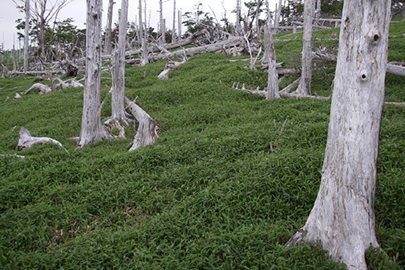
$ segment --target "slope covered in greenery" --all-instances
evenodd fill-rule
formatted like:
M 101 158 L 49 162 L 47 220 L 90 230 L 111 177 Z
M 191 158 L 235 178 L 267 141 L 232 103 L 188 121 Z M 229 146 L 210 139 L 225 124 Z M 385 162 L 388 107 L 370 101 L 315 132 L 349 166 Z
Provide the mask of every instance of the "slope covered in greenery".
M 153 63 L 143 67 L 126 67 L 126 94 L 133 99 L 138 95 L 137 103 L 161 124 L 160 138 L 155 145 L 128 152 L 134 133 L 133 126 L 126 129 L 127 139 L 96 143 L 77 150 L 69 138 L 80 134 L 82 88 L 70 88 L 44 95 L 30 94 L 19 99 L 4 102 L 5 98 L 28 88 L 36 79 L 31 76 L 0 80 L 0 153 L 25 155 L 25 161 L 14 157 L 0 157 L 0 269 L 118 269 L 343 269 L 342 265 L 332 262 L 324 251 L 311 244 L 305 244 L 286 250 L 282 247 L 304 223 L 315 200 L 319 186 L 327 133 L 330 101 L 295 99 L 268 100 L 230 88 L 233 82 L 245 83 L 247 88 L 266 87 L 267 74 L 261 71 L 245 70 L 246 62 L 230 62 L 225 55 L 207 54 L 192 57 L 189 62 L 171 71 L 169 80 L 160 81 L 156 78 L 166 62 Z M 381 129 L 377 192 L 375 202 L 377 238 L 385 253 L 374 250 L 368 254 L 369 269 L 401 269 L 405 264 L 405 232 L 403 228 L 405 217 L 405 158 L 405 107 L 385 105 Z M 68 151 L 51 144 L 37 145 L 17 153 L 18 130 L 24 125 L 34 136 L 48 136 L 60 141 Z M 334 66 L 314 71 L 313 89 L 319 94 L 329 96 Z M 404 78 L 387 75 L 386 100 L 404 102 Z M 279 59 L 291 67 L 297 59 L 291 54 L 300 52 L 300 43 L 278 42 L 276 48 Z M 404 58 L 403 37 L 390 38 L 390 61 L 400 61 Z M 109 78 L 102 80 L 103 118 L 108 118 L 110 111 Z M 337 35 L 331 32 L 317 31 L 320 36 Z M 287 119 L 285 130 L 280 134 L 282 124 Z M 269 153 L 271 142 L 274 146 L 274 153 Z M 293 75 L 281 84 L 294 80 Z

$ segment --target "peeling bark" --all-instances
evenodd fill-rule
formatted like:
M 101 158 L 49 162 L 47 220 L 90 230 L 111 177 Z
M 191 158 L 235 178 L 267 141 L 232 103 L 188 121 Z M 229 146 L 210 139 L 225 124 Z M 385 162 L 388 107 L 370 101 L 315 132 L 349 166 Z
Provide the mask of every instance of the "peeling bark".
M 100 114 L 101 110 L 100 101 L 101 64 L 101 36 L 102 4 L 102 0 L 87 0 L 86 41 L 86 67 L 85 84 L 83 96 L 83 106 L 81 126 L 80 139 L 78 146 L 82 147 L 90 143 L 110 138 L 102 127 Z
M 366 270 L 367 266 L 365 258 L 365 253 L 371 246 L 378 247 L 375 231 L 375 221 L 374 206 L 377 175 L 377 161 L 380 125 L 384 96 L 384 87 L 387 61 L 388 41 L 388 30 L 390 21 L 391 1 L 382 1 L 366 0 L 364 1 L 345 1 L 344 3 L 334 90 L 333 93 L 327 141 L 320 189 L 317 198 L 305 225 L 287 242 L 287 247 L 299 242 L 318 241 L 323 249 L 328 250 L 331 257 L 337 261 L 341 260 L 350 269 Z
M 126 101 L 129 109 L 139 123 L 137 132 L 134 138 L 133 143 L 129 151 L 133 151 L 141 147 L 153 144 L 158 137 L 157 133 L 160 128 L 159 124 L 151 117 L 139 106 L 133 101 L 126 97 Z

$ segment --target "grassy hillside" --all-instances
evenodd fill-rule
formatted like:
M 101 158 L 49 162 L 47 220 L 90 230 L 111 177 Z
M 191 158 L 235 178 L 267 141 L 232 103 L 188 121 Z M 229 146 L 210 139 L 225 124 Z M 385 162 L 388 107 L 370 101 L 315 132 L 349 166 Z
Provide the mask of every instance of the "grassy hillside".
M 161 126 L 160 138 L 155 145 L 128 152 L 134 133 L 133 126 L 126 130 L 127 139 L 96 143 L 77 150 L 69 138 L 80 134 L 82 88 L 71 88 L 44 95 L 29 94 L 17 100 L 2 101 L 28 88 L 36 79 L 32 77 L 0 79 L 0 154 L 17 154 L 26 156 L 24 161 L 14 157 L 0 157 L 0 269 L 7 269 L 246 269 L 345 269 L 326 257 L 327 253 L 310 244 L 303 244 L 286 251 L 282 246 L 304 223 L 315 200 L 320 183 L 330 106 L 330 101 L 295 99 L 268 100 L 231 89 L 232 82 L 245 83 L 248 88 L 265 87 L 267 76 L 264 72 L 245 70 L 246 62 L 231 62 L 229 57 L 213 54 L 194 56 L 189 62 L 171 71 L 169 81 L 158 81 L 157 76 L 166 62 L 153 63 L 143 67 L 126 67 L 126 94 L 137 101 Z M 375 250 L 368 254 L 369 269 L 402 269 L 405 265 L 405 173 L 405 125 L 405 107 L 388 105 L 384 109 L 381 129 L 377 192 L 375 205 L 377 238 L 385 253 Z M 51 144 L 37 145 L 17 153 L 18 130 L 24 125 L 34 136 L 48 136 L 60 141 L 68 151 Z M 300 51 L 300 41 L 281 41 L 276 44 L 278 58 L 289 66 L 296 66 L 297 57 L 293 55 Z M 313 88 L 318 94 L 329 95 L 334 68 L 327 66 L 314 72 Z M 400 23 L 391 32 L 389 57 L 392 62 L 404 60 L 404 38 L 398 34 L 405 24 Z M 404 90 L 405 78 L 387 75 L 386 100 L 405 102 Z M 102 80 L 103 119 L 110 115 L 109 78 Z M 318 31 L 315 35 L 320 43 L 330 43 L 335 31 Z M 286 129 L 279 137 L 281 125 L 287 119 Z M 274 144 L 274 153 L 269 153 L 270 141 Z M 282 83 L 293 80 L 293 75 Z

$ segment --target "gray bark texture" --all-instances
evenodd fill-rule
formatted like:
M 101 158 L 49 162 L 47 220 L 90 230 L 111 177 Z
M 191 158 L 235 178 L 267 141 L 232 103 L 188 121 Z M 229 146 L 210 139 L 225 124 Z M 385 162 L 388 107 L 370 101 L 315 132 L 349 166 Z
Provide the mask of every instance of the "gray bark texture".
M 30 0 L 26 0 L 25 3 L 25 22 L 24 41 L 24 48 L 23 52 L 24 64 L 24 72 L 27 72 L 28 70 L 29 64 L 28 60 L 29 56 L 29 31 L 30 11 Z
M 384 96 L 384 87 L 387 62 L 388 41 L 391 1 L 360 0 L 344 1 L 344 3 L 334 90 L 333 93 L 327 141 L 320 188 L 316 201 L 305 225 L 290 240 L 287 246 L 302 241 L 319 241 L 322 247 L 327 250 L 334 260 L 340 260 L 347 265 L 349 269 L 367 270 L 365 253 L 370 246 L 378 247 L 375 231 L 375 221 L 374 206 L 377 171 L 377 160 L 380 125 Z
M 128 105 L 128 108 L 135 118 L 139 123 L 137 131 L 133 141 L 133 144 L 129 150 L 129 151 L 133 151 L 141 147 L 153 144 L 158 137 L 157 133 L 160 128 L 159 124 L 151 117 L 139 106 L 133 101 L 126 97 L 126 101 Z
M 113 5 L 115 4 L 114 0 L 109 0 L 109 3 L 107 15 L 107 19 L 106 26 L 105 35 L 104 54 L 111 54 L 112 52 L 112 41 L 111 37 L 112 29 L 112 25 L 113 9 Z
M 83 106 L 80 137 L 78 146 L 81 147 L 93 142 L 100 141 L 108 136 L 102 127 L 100 115 L 101 110 L 100 99 L 101 67 L 101 33 L 102 11 L 102 0 L 87 0 L 86 40 L 86 65 L 85 82 L 83 98 Z
M 304 3 L 304 21 L 303 40 L 302 63 L 302 68 L 301 79 L 298 87 L 295 93 L 303 95 L 310 95 L 311 93 L 312 66 L 312 25 L 314 4 L 313 0 L 306 0 Z
M 268 54 L 267 52 L 269 68 L 268 66 L 268 75 L 267 94 L 266 99 L 269 99 L 280 98 L 279 89 L 278 77 L 278 73 L 276 69 L 277 64 L 276 63 L 276 55 L 274 46 L 273 37 L 271 31 L 271 26 L 266 24 L 265 29 L 265 45 L 268 52 Z
M 111 102 L 112 106 L 112 119 L 122 122 L 126 122 L 126 119 L 124 105 L 125 74 L 125 52 L 126 36 L 127 28 L 128 6 L 128 0 L 121 0 L 121 6 L 119 20 L 119 33 L 118 46 L 113 56 L 114 60 L 114 64 L 112 67 L 113 80 L 112 81 L 112 98 Z

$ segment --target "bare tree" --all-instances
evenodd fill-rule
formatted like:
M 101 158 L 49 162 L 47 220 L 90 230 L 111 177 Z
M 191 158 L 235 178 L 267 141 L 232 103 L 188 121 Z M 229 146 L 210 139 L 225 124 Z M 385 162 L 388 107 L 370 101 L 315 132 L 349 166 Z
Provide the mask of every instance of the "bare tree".
M 109 0 L 108 10 L 107 15 L 107 19 L 105 32 L 105 36 L 104 53 L 110 55 L 112 52 L 112 36 L 111 38 L 112 31 L 112 27 L 113 9 L 113 5 L 115 4 L 114 0 Z
M 313 0 L 305 0 L 304 5 L 304 25 L 303 40 L 302 63 L 302 70 L 301 79 L 298 87 L 295 93 L 302 95 L 311 95 L 312 66 L 312 25 L 314 4 Z
M 102 0 L 87 0 L 86 38 L 86 64 L 85 83 L 83 97 L 83 107 L 80 136 L 78 145 L 81 147 L 93 142 L 100 141 L 108 137 L 101 124 L 100 113 L 101 112 L 100 97 L 101 69 L 101 33 L 102 11 Z
M 30 9 L 31 15 L 37 22 L 39 30 L 38 40 L 40 47 L 40 52 L 41 50 L 40 56 L 42 60 L 45 60 L 45 29 L 48 24 L 57 17 L 61 9 L 63 9 L 68 3 L 73 0 L 56 0 L 52 2 L 47 0 L 31 0 L 32 4 L 30 5 Z M 13 0 L 15 4 L 17 4 L 17 0 Z M 19 0 L 20 2 L 24 3 L 24 0 Z
M 278 79 L 278 73 L 276 69 L 276 56 L 273 39 L 272 28 L 271 17 L 268 0 L 266 0 L 267 18 L 267 23 L 264 30 L 265 46 L 265 54 L 264 54 L 267 59 L 269 65 L 268 72 L 268 77 L 267 92 L 266 99 L 280 98 Z
M 125 49 L 127 28 L 128 12 L 128 0 L 121 0 L 121 8 L 119 11 L 119 34 L 118 45 L 116 49 L 113 56 L 114 60 L 114 64 L 112 67 L 112 102 L 112 119 L 116 121 L 123 122 L 128 122 L 125 114 L 124 103 L 125 74 Z
M 241 0 L 236 0 L 236 23 L 235 21 L 236 30 L 237 34 L 241 34 L 242 30 L 241 29 L 240 21 L 241 13 Z
M 176 42 L 176 0 L 173 0 L 173 19 L 172 36 L 172 41 L 170 42 Z
M 319 241 L 322 247 L 327 250 L 334 260 L 342 260 L 351 269 L 367 270 L 365 255 L 370 246 L 377 247 L 378 245 L 375 233 L 375 222 L 374 205 L 376 185 L 379 134 L 384 95 L 384 87 L 387 62 L 388 40 L 388 33 L 390 18 L 391 1 L 353 0 L 344 3 L 334 90 L 333 93 L 327 141 L 320 189 L 315 203 L 306 223 L 290 240 L 287 246 L 297 242 Z
M 29 55 L 29 31 L 30 25 L 29 27 L 30 19 L 30 0 L 26 0 L 25 3 L 25 22 L 24 41 L 23 57 L 24 59 L 24 72 L 27 72 L 29 63 L 28 61 Z

